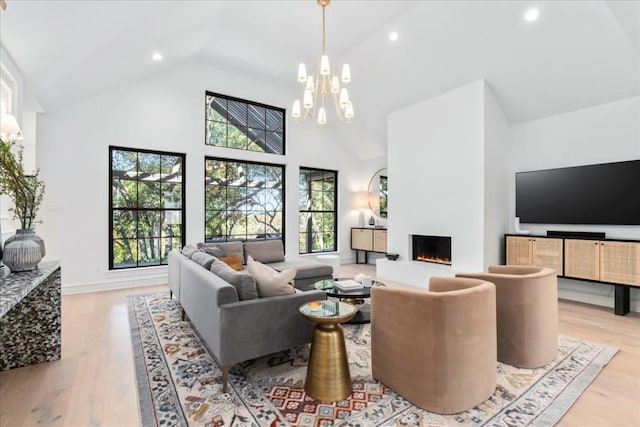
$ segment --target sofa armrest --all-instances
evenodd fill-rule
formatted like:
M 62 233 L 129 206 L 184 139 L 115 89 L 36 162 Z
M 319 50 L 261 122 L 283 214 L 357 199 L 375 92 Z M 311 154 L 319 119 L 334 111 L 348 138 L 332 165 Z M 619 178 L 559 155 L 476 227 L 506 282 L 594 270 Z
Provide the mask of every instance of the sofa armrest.
M 257 357 L 287 349 L 310 342 L 314 323 L 304 318 L 299 311 L 300 306 L 310 301 L 327 299 L 324 291 L 308 291 L 288 295 L 229 303 L 220 306 L 220 323 L 218 329 L 220 336 L 220 351 L 216 356 L 223 367 Z

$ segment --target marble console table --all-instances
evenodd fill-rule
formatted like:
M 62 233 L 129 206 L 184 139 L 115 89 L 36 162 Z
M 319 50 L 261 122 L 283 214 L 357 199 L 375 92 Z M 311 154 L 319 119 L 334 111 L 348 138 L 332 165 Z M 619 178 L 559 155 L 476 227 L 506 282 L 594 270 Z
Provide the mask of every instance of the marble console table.
M 0 372 L 11 369 L 61 359 L 61 296 L 60 262 L 41 262 L 36 269 L 28 272 L 12 273 L 0 278 Z

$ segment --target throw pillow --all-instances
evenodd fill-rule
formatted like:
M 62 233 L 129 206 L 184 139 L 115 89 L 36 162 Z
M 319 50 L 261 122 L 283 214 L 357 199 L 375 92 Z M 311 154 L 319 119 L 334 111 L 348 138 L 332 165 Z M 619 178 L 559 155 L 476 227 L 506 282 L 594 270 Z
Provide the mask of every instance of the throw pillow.
M 256 261 L 250 256 L 247 258 L 247 269 L 256 282 L 258 293 L 261 298 L 275 296 L 293 294 L 295 290 L 294 286 L 290 283 L 294 278 L 296 274 L 296 268 L 291 268 L 279 272 L 266 265 Z
M 201 250 L 215 257 L 220 259 L 220 258 L 225 256 L 224 251 L 217 245 L 213 245 L 215 246 L 205 246 L 200 249 Z
M 239 300 L 248 300 L 259 298 L 255 280 L 252 275 L 246 272 L 240 272 L 232 270 L 228 265 L 223 262 L 218 260 L 214 260 L 211 266 L 210 271 L 236 288 Z
M 187 245 L 182 249 L 181 253 L 185 256 L 189 258 L 190 258 L 193 253 L 197 251 L 197 248 L 193 245 Z
M 244 243 L 245 256 L 248 258 L 250 256 L 256 261 L 263 263 L 281 262 L 285 260 L 283 242 L 279 239 L 275 240 L 268 240 L 249 242 Z
M 225 256 L 219 257 L 219 260 L 223 262 L 229 266 L 231 268 L 236 271 L 240 271 L 244 269 L 243 265 L 240 260 L 236 255 L 232 255 L 230 256 Z
M 239 241 L 234 241 L 232 242 L 206 243 L 198 243 L 197 246 L 200 249 L 207 247 L 219 246 L 222 250 L 224 252 L 224 256 L 236 255 L 241 261 L 244 264 L 245 261 L 243 247 L 243 242 Z

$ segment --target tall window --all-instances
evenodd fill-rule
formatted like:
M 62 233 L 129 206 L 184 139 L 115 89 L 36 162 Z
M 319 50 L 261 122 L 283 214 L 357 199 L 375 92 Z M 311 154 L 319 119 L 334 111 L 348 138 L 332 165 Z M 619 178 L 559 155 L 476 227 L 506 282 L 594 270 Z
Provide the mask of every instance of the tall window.
M 185 190 L 184 171 L 185 155 L 181 154 L 114 147 L 110 147 L 110 174 L 111 184 L 110 207 L 110 269 L 119 269 L 167 264 L 167 258 L 169 250 L 182 248 L 185 244 L 184 237 L 184 198 Z
M 206 92 L 206 137 L 205 144 L 224 147 L 283 155 L 285 151 L 285 113 L 284 109 L 235 98 L 213 93 Z
M 300 168 L 299 183 L 300 198 L 299 203 L 299 253 L 305 253 L 337 251 L 337 171 L 306 168 Z
M 251 162 L 207 157 L 205 161 L 205 241 L 253 240 L 266 239 L 284 239 L 284 211 L 285 189 L 284 185 L 285 169 L 284 165 Z

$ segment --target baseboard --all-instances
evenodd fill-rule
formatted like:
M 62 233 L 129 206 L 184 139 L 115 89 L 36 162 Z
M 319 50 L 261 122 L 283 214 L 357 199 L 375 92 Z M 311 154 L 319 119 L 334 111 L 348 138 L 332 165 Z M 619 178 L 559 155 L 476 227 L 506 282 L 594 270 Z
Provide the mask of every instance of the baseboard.
M 579 302 L 601 306 L 605 307 L 614 308 L 614 296 L 596 295 L 577 291 L 562 289 L 558 289 L 558 295 L 559 299 L 564 299 Z M 630 310 L 634 312 L 640 312 L 640 301 L 634 300 L 630 300 Z
M 114 290 L 120 289 L 142 287 L 156 285 L 167 285 L 167 277 L 166 273 L 164 274 L 151 275 L 137 278 L 133 277 L 114 279 L 104 281 L 85 284 L 62 286 L 61 291 L 63 295 Z

